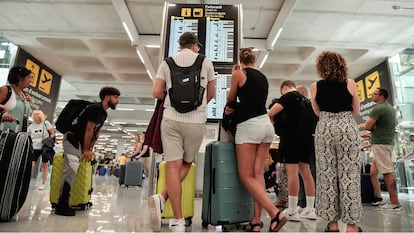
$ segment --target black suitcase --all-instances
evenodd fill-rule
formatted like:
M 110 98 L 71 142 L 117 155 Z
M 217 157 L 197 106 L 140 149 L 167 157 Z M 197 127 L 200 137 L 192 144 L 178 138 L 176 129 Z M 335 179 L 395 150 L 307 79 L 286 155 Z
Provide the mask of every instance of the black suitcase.
M 119 185 L 123 185 L 125 181 L 125 170 L 126 166 L 124 165 L 120 165 L 119 176 Z
M 372 203 L 374 200 L 374 192 L 371 180 L 371 177 L 369 173 L 365 173 L 361 174 L 361 199 L 362 203 Z
M 31 174 L 32 158 L 33 149 L 31 140 L 27 133 L 17 133 L 5 131 L 1 131 L 0 136 L 0 216 L 0 221 L 8 221 L 15 216 L 25 202 L 29 187 Z

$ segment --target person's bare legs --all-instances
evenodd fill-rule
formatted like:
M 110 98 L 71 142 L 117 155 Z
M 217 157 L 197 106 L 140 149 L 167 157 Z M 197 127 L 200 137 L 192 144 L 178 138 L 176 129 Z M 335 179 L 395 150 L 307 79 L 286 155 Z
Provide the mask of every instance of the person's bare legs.
M 381 194 L 380 185 L 378 178 L 378 170 L 376 165 L 375 160 L 373 160 L 371 165 L 370 172 L 370 177 L 372 185 L 374 192 L 374 196 L 380 198 L 381 198 Z
M 390 203 L 398 205 L 399 204 L 397 188 L 396 183 L 396 181 L 393 173 L 392 172 L 390 173 L 383 174 L 385 183 L 387 188 L 388 194 L 389 192 Z
M 299 163 L 299 171 L 303 181 L 306 196 L 315 196 L 315 185 L 313 177 L 310 170 L 310 165 L 306 163 L 300 162 Z
M 48 173 L 48 163 L 46 162 L 47 163 L 42 163 L 42 184 L 45 185 L 46 183 L 46 181 Z
M 182 161 L 182 165 L 180 171 L 180 177 L 179 175 L 180 182 L 180 184 L 182 180 L 184 180 L 190 169 L 192 163 L 188 163 L 184 161 Z M 167 190 L 167 185 L 165 185 L 161 193 L 160 193 L 163 197 L 165 201 L 169 198 L 169 196 Z M 167 174 L 168 176 L 168 173 Z
M 272 202 L 268 196 L 265 191 L 264 186 L 263 173 L 261 178 L 255 177 L 254 171 L 256 163 L 260 163 L 264 164 L 266 154 L 268 151 L 271 143 L 263 143 L 259 145 L 255 144 L 246 143 L 242 144 L 236 144 L 237 159 L 238 171 L 240 181 L 251 194 L 258 205 L 264 208 L 273 219 L 280 210 L 274 206 Z M 277 223 L 272 223 L 272 230 L 276 227 Z M 282 213 L 279 218 L 281 219 L 285 216 Z

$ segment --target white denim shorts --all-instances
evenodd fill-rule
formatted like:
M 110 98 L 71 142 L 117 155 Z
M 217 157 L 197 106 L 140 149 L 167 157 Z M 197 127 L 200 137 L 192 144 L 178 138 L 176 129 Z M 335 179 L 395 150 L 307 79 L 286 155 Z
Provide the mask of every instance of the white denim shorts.
M 269 117 L 267 114 L 255 117 L 243 122 L 239 123 L 237 126 L 235 141 L 236 144 L 251 143 L 255 144 L 266 143 L 271 143 L 274 138 L 274 129 Z

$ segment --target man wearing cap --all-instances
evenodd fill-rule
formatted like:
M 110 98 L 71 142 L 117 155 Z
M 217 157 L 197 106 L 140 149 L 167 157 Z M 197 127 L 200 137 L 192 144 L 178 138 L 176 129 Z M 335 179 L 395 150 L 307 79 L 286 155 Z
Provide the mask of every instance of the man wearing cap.
M 368 118 L 365 123 L 365 129 L 371 131 L 371 149 L 374 157 L 371 165 L 370 174 L 375 196 L 372 205 L 376 206 L 380 209 L 385 210 L 401 211 L 402 209 L 398 199 L 398 195 L 395 177 L 393 173 L 393 166 L 392 155 L 395 126 L 395 112 L 392 106 L 386 101 L 388 97 L 388 92 L 385 88 L 379 87 L 372 94 L 372 100 L 377 104 L 370 113 Z M 378 179 L 378 173 L 383 173 L 385 183 L 389 194 L 389 202 L 387 203 L 382 200 L 380 186 Z
M 166 185 L 164 189 L 161 193 L 148 197 L 148 204 L 151 210 L 150 217 L 150 224 L 153 231 L 160 231 L 161 223 L 161 214 L 164 204 L 167 199 L 171 201 L 174 217 L 171 221 L 170 230 L 185 232 L 185 222 L 183 218 L 181 206 L 181 182 L 186 176 L 200 146 L 205 132 L 206 112 L 206 105 L 215 96 L 215 83 L 214 68 L 212 62 L 206 57 L 202 63 L 200 78 L 202 87 L 206 88 L 201 105 L 191 111 L 184 113 L 180 113 L 171 105 L 170 96 L 164 92 L 172 87 L 170 69 L 166 61 L 162 62 L 158 70 L 153 86 L 153 96 L 158 99 L 164 99 L 164 107 L 163 118 L 161 124 L 161 136 L 164 153 L 164 157 L 167 162 L 166 177 Z M 185 32 L 179 37 L 180 52 L 172 56 L 173 61 L 180 67 L 188 67 L 195 63 L 201 45 L 196 35 L 190 32 Z

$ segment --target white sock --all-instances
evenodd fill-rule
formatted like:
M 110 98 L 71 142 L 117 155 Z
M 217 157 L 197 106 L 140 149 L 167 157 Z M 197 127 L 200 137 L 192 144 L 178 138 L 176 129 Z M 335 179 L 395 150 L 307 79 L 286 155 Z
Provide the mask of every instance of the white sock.
M 315 196 L 306 196 L 306 208 L 312 208 L 310 209 L 314 208 Z
M 159 197 L 160 195 L 161 203 L 161 207 L 160 205 L 161 209 L 162 210 L 163 210 L 165 205 L 165 200 L 164 196 L 160 194 Z
M 288 199 L 288 208 L 290 212 L 296 212 L 296 208 L 298 200 L 298 196 L 290 196 L 289 194 Z

